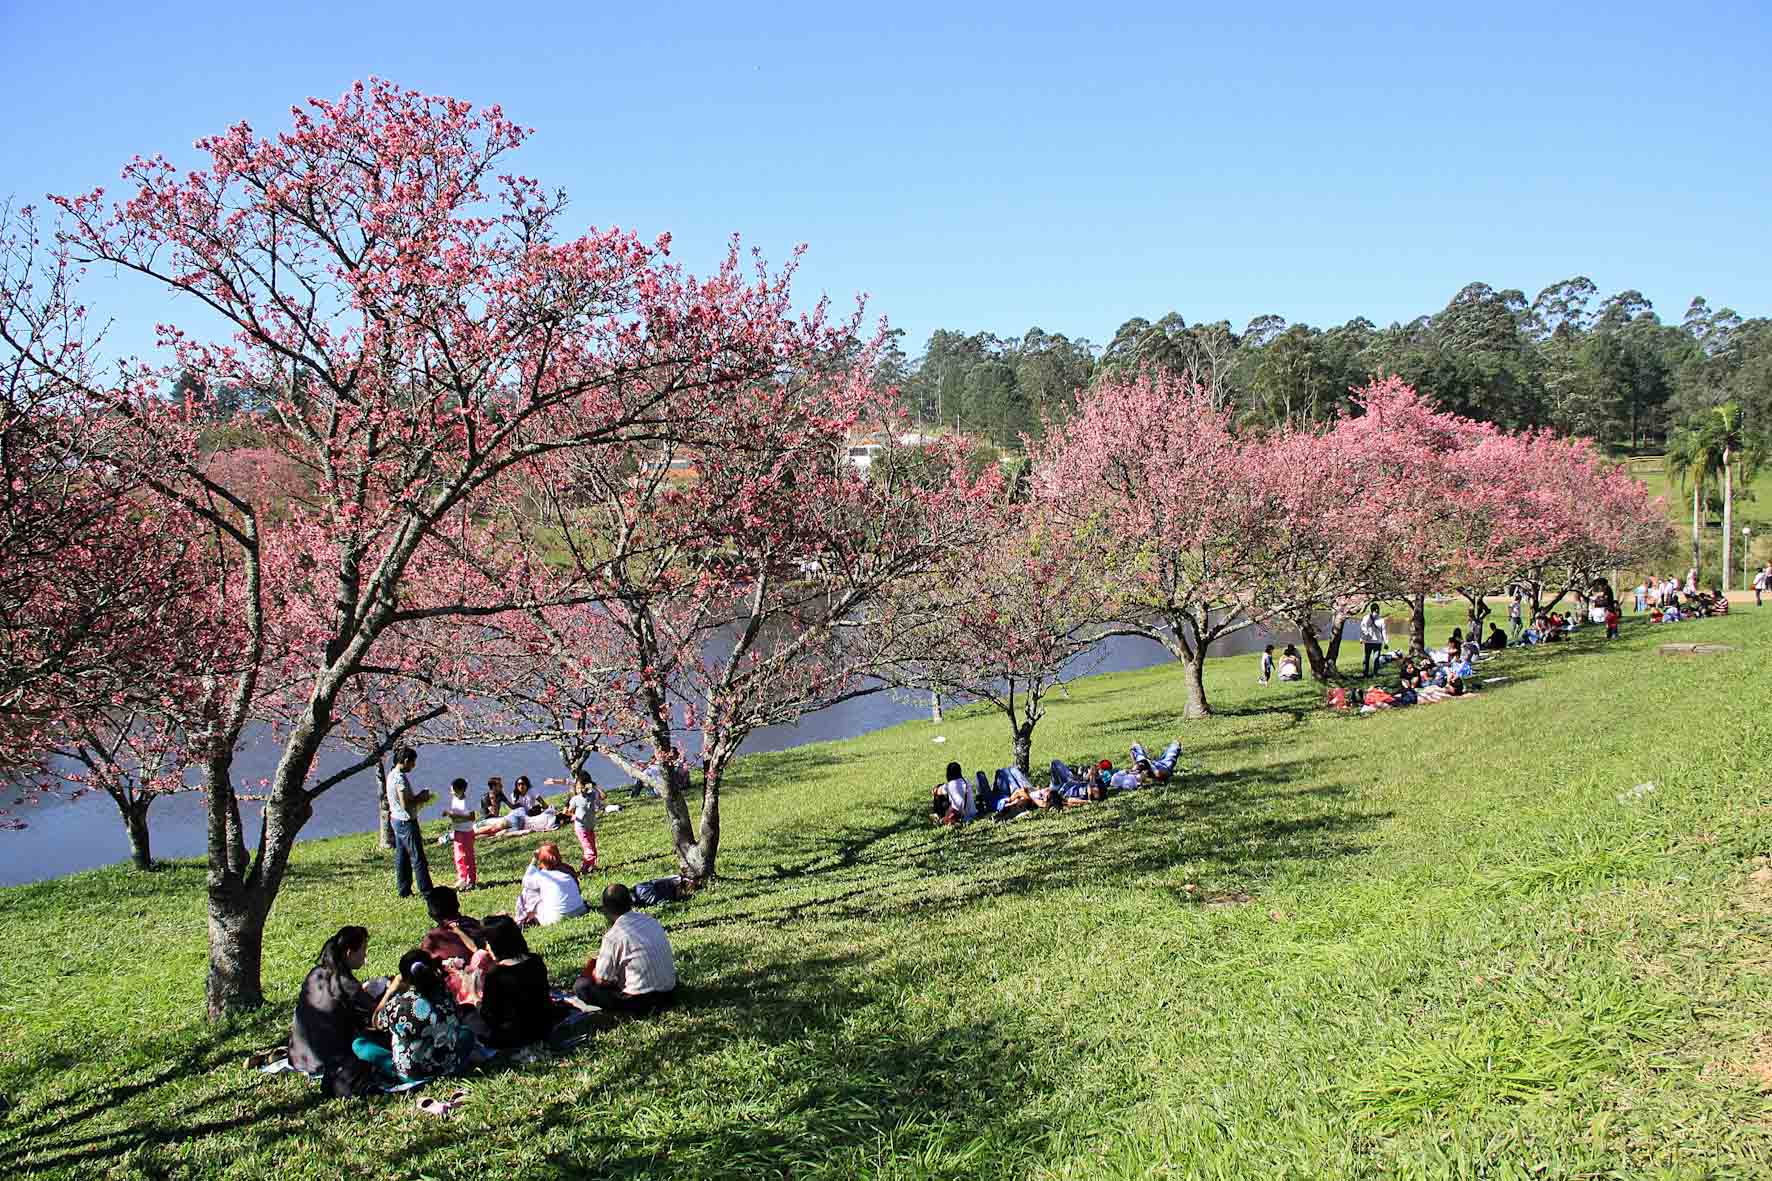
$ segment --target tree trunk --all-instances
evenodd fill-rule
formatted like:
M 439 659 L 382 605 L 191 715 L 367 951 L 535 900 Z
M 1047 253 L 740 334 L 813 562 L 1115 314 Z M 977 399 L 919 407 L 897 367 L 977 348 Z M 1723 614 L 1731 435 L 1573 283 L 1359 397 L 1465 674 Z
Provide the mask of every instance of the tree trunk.
M 261 981 L 264 910 L 259 902 L 258 891 L 244 886 L 211 883 L 208 900 L 209 965 L 206 986 L 207 1017 L 214 1022 L 232 1014 L 261 1006 L 264 1002 Z
M 1411 611 L 1410 624 L 1410 655 L 1419 658 L 1425 655 L 1427 651 L 1425 629 L 1425 608 L 1426 598 L 1425 594 L 1416 594 L 1410 600 Z
M 1692 565 L 1695 570 L 1700 564 L 1700 538 L 1701 532 L 1700 495 L 1702 483 L 1695 475 L 1694 479 L 1693 502 L 1692 542 Z
M 123 809 L 123 817 L 130 846 L 132 863 L 136 869 L 145 871 L 153 868 L 147 813 L 152 800 L 151 796 L 136 801 Z
M 1301 616 L 1294 617 L 1292 621 L 1299 631 L 1312 678 L 1320 683 L 1339 679 L 1338 671 L 1323 649 L 1314 629 L 1314 620 L 1308 612 Z
M 387 772 L 385 761 L 378 760 L 375 768 L 377 781 L 377 831 L 378 837 L 376 847 L 378 851 L 391 851 L 394 847 L 392 823 L 386 788 L 386 776 Z
M 930 696 L 931 723 L 941 724 L 943 720 L 941 693 L 932 690 Z
M 1186 688 L 1185 716 L 1191 719 L 1204 718 L 1212 715 L 1206 696 L 1203 681 L 1204 662 L 1206 655 L 1206 643 L 1200 642 L 1191 654 L 1184 654 L 1181 659 L 1184 668 Z
M 1031 740 L 1035 723 L 1030 721 L 1016 726 L 1014 730 L 1013 747 L 1015 764 L 1023 774 L 1031 774 Z
M 1729 450 L 1726 446 L 1723 453 L 1722 563 L 1721 589 L 1726 593 L 1730 588 L 1730 584 L 1733 555 L 1732 520 L 1732 487 L 1731 456 Z
M 1331 611 L 1331 630 L 1325 655 L 1325 662 L 1331 676 L 1340 680 L 1338 665 L 1339 653 L 1345 631 L 1351 617 L 1339 611 Z

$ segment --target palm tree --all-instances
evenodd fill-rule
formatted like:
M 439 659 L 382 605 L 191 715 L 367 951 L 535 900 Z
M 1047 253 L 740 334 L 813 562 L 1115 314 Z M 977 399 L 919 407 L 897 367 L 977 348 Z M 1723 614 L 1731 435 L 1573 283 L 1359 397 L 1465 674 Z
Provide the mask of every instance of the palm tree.
M 1699 421 L 1686 424 L 1669 433 L 1665 464 L 1670 481 L 1682 489 L 1691 489 L 1693 510 L 1691 539 L 1693 568 L 1699 567 L 1703 505 L 1706 492 L 1720 469 L 1721 449 L 1715 446 L 1714 433 L 1709 422 Z
M 1723 485 L 1723 588 L 1727 590 L 1732 563 L 1734 478 L 1738 473 L 1743 487 L 1751 484 L 1764 457 L 1764 442 L 1748 434 L 1743 413 L 1737 404 L 1730 402 L 1714 408 L 1717 417 L 1710 429 L 1719 447 Z
M 1722 502 L 1722 587 L 1727 589 L 1733 556 L 1733 501 L 1737 475 L 1744 484 L 1752 481 L 1765 458 L 1765 442 L 1749 434 L 1740 407 L 1732 402 L 1713 407 L 1711 414 L 1691 420 L 1669 435 L 1666 462 L 1669 478 L 1683 489 L 1690 487 L 1693 498 L 1692 552 L 1694 568 L 1699 565 L 1702 510 L 1709 489 L 1719 488 Z

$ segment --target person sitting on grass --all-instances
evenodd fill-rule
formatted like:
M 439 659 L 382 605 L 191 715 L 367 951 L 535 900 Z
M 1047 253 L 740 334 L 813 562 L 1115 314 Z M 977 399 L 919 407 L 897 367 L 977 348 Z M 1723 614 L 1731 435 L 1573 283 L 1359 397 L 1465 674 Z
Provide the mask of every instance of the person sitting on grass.
M 1489 634 L 1483 644 L 1484 651 L 1504 651 L 1507 646 L 1507 636 L 1498 625 L 1491 624 Z
M 557 844 L 547 841 L 539 846 L 525 871 L 515 910 L 515 917 L 520 925 L 552 925 L 566 918 L 589 914 L 589 908 L 582 896 L 577 873 L 563 863 Z
M 477 839 L 490 839 L 500 836 L 520 833 L 526 829 L 529 817 L 525 808 L 514 804 L 508 812 L 500 816 L 492 816 L 477 823 L 473 831 Z
M 511 800 L 506 796 L 502 778 L 495 775 L 488 778 L 486 782 L 486 790 L 481 798 L 479 811 L 483 817 L 489 819 L 499 816 L 501 811 L 511 806 Z
M 1159 758 L 1151 759 L 1140 744 L 1132 744 L 1130 751 L 1133 767 L 1147 783 L 1161 784 L 1166 783 L 1172 778 L 1181 747 L 1179 740 L 1173 740 Z
M 612 883 L 603 892 L 601 910 L 610 924 L 595 957 L 588 961 L 573 986 L 573 994 L 581 1001 L 607 1011 L 646 1016 L 674 1003 L 678 982 L 673 953 L 667 934 L 654 917 L 633 910 L 630 890 L 622 883 Z
M 977 809 L 976 798 L 971 781 L 966 778 L 959 763 L 951 761 L 946 767 L 946 782 L 936 788 L 932 798 L 931 815 L 935 822 L 951 826 L 961 824 L 974 819 Z
M 435 887 L 426 898 L 427 909 L 434 926 L 420 941 L 419 948 L 438 961 L 460 960 L 465 963 L 484 942 L 484 933 L 478 920 L 461 915 L 458 892 L 448 887 Z
M 353 1053 L 372 1067 L 384 1083 L 395 1084 L 461 1073 L 470 1063 L 478 1042 L 449 991 L 441 968 L 432 957 L 416 947 L 400 957 L 398 975 L 377 1006 L 372 1025 L 386 1035 L 386 1040 L 367 1034 L 354 1040 Z
M 364 1033 L 388 981 L 379 978 L 364 984 L 354 975 L 365 963 L 369 931 L 361 926 L 344 926 L 325 941 L 303 985 L 295 1007 L 288 1044 L 289 1063 L 300 1071 L 321 1075 L 328 1092 L 336 1097 L 347 1097 L 357 1091 L 356 1078 L 361 1069 L 353 1052 L 353 1041 Z
M 1301 658 L 1295 646 L 1287 645 L 1282 653 L 1278 667 L 1277 679 L 1282 682 L 1295 682 L 1302 679 L 1302 667 Z
M 484 1043 L 500 1050 L 525 1045 L 546 1037 L 556 1020 L 546 966 L 541 956 L 530 950 L 517 923 L 509 915 L 492 915 L 483 920 L 488 945 L 478 954 L 474 965 L 479 971 L 479 996 L 476 1002 L 475 1023 Z

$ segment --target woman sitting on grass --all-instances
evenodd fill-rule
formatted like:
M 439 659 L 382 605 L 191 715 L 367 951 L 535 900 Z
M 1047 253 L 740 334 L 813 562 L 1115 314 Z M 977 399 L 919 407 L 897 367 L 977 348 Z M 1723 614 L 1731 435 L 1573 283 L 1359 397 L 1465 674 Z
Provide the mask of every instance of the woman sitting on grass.
M 496 915 L 483 920 L 489 946 L 476 954 L 480 990 L 475 1017 L 476 1028 L 485 1044 L 500 1049 L 526 1045 L 546 1037 L 556 1020 L 545 963 L 541 956 L 530 950 L 517 923 L 510 916 Z
M 400 957 L 398 976 L 377 1007 L 372 1024 L 386 1034 L 387 1041 L 368 1035 L 358 1037 L 351 1047 L 356 1056 L 370 1065 L 384 1082 L 395 1084 L 459 1073 L 469 1065 L 477 1042 L 448 989 L 442 971 L 434 959 L 416 947 Z
M 966 778 L 959 763 L 951 761 L 946 767 L 946 782 L 934 790 L 931 802 L 931 816 L 938 823 L 951 826 L 967 822 L 975 818 L 977 807 L 973 784 Z
M 548 842 L 539 846 L 525 872 L 516 906 L 515 917 L 520 925 L 551 925 L 569 917 L 575 917 L 590 913 L 582 897 L 577 873 L 563 862 L 557 844 Z
M 306 1073 L 327 1075 L 328 1089 L 340 1095 L 332 1086 L 333 1076 L 342 1070 L 348 1072 L 354 1061 L 353 1042 L 367 1027 L 376 1007 L 377 997 L 387 988 L 386 980 L 376 979 L 367 986 L 356 979 L 355 972 L 365 964 L 368 932 L 363 926 L 344 926 L 326 940 L 303 985 L 296 1004 L 288 1045 L 290 1064 Z
M 1302 674 L 1301 658 L 1295 646 L 1288 645 L 1284 648 L 1279 662 L 1277 679 L 1282 682 L 1295 682 L 1301 680 Z

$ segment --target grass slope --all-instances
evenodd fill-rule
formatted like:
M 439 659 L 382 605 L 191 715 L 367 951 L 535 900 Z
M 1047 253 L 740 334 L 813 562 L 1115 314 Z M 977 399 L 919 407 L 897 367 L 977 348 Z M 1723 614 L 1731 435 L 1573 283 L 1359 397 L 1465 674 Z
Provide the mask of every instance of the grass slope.
M 729 799 L 719 888 L 661 913 L 675 940 L 691 1003 L 663 1019 L 620 1027 L 568 1057 L 475 1077 L 463 1111 L 437 1122 L 404 1101 L 326 1102 L 302 1079 L 245 1073 L 242 1054 L 281 1037 L 293 995 L 322 937 L 347 920 L 372 928 L 371 971 L 382 970 L 426 928 L 419 904 L 394 900 L 389 866 L 362 837 L 303 843 L 269 928 L 265 980 L 276 1004 L 223 1031 L 201 1024 L 202 869 L 186 862 L 149 876 L 114 868 L 0 892 L 0 1087 L 14 1102 L 0 1126 L 0 1168 L 66 1175 L 384 1176 L 913 1177 L 1765 1176 L 1772 1168 L 1771 870 L 1759 871 L 1772 838 L 1767 617 L 1748 613 L 1661 630 L 1627 624 L 1625 639 L 1507 654 L 1484 671 L 1509 677 L 1478 699 L 1361 718 L 1323 712 L 1310 686 L 1256 688 L 1249 658 L 1209 668 L 1218 718 L 1184 725 L 1180 676 L 1166 668 L 1086 680 L 1057 702 L 1035 738 L 1039 757 L 1112 755 L 1180 733 L 1201 770 L 1180 786 L 1054 817 L 936 832 L 919 813 L 946 759 L 995 767 L 1008 745 L 1003 723 L 973 710 L 949 721 L 938 747 L 927 723 L 743 761 Z M 656 804 L 611 819 L 602 840 L 623 880 L 668 870 Z M 589 920 L 547 930 L 534 941 L 562 979 L 594 948 L 602 924 Z M 485 909 L 507 906 L 528 842 L 484 854 Z M 1664 640 L 1730 642 L 1739 652 L 1684 660 L 1655 653 Z

